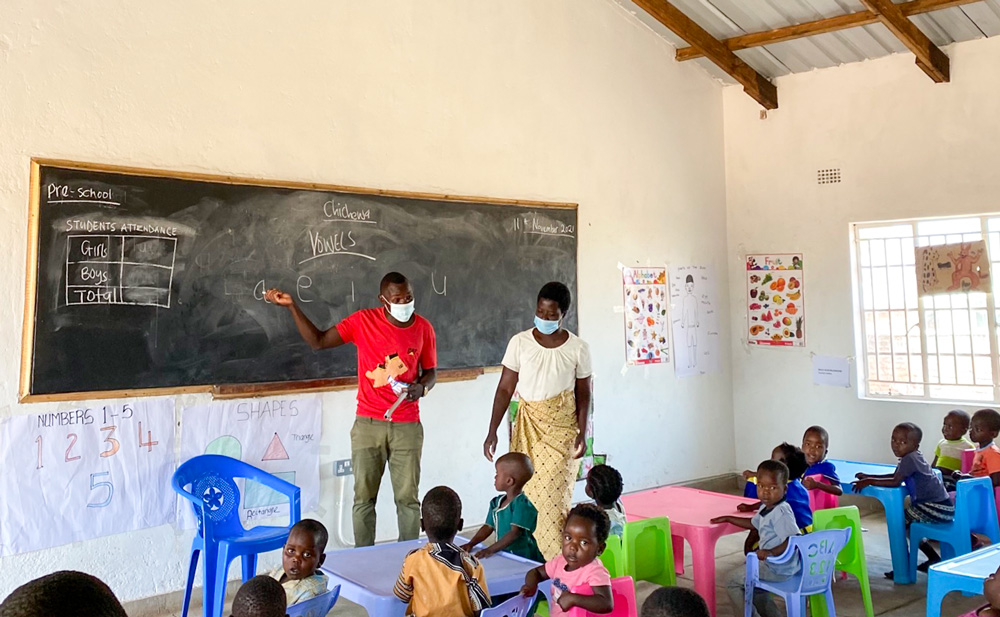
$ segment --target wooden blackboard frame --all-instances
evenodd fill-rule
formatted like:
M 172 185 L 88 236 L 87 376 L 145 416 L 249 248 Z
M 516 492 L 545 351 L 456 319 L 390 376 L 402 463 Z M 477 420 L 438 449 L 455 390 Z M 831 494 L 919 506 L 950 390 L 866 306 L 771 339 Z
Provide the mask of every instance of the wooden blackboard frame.
M 293 181 L 124 166 L 67 160 L 32 157 L 30 161 L 30 183 L 26 265 L 25 297 L 22 332 L 19 402 L 24 403 L 85 400 L 100 398 L 125 398 L 141 396 L 159 396 L 209 392 L 216 398 L 248 398 L 293 393 L 331 391 L 353 389 L 358 383 L 356 377 L 341 377 L 326 379 L 246 384 L 226 384 L 127 389 L 41 394 L 31 394 L 32 363 L 34 351 L 39 239 L 39 224 L 41 201 L 41 167 L 114 173 L 150 177 L 158 177 L 192 181 L 291 189 L 325 191 L 449 202 L 480 203 L 488 205 L 508 205 L 577 210 L 578 204 L 573 203 L 389 190 L 300 181 Z M 471 380 L 496 367 L 444 370 L 439 372 L 438 382 Z

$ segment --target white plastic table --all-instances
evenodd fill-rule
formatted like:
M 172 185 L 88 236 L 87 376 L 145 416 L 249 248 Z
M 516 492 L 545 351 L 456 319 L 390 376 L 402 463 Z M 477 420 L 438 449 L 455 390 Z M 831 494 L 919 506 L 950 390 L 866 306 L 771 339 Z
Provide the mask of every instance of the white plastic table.
M 1000 567 L 1000 545 L 992 545 L 958 557 L 932 565 L 928 572 L 928 584 L 926 610 L 926 617 L 941 617 L 941 603 L 949 591 L 961 591 L 976 594 L 982 594 L 984 580 Z
M 394 595 L 393 590 L 405 557 L 411 551 L 425 545 L 427 541 L 423 539 L 328 552 L 321 569 L 330 579 L 329 586 L 341 584 L 341 596 L 364 607 L 371 617 L 404 617 L 406 605 Z M 481 561 L 484 568 L 489 593 L 493 596 L 518 592 L 523 585 L 526 573 L 541 564 L 504 552 L 499 552 Z M 550 600 L 550 581 L 546 581 L 538 586 L 545 597 Z M 455 545 L 463 545 L 468 540 L 456 537 Z

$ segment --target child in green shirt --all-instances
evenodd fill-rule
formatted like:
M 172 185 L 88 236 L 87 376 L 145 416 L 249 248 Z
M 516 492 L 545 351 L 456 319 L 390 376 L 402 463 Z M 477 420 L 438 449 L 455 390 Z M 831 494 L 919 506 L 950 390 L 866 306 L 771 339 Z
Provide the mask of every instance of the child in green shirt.
M 475 553 L 475 557 L 482 560 L 499 551 L 505 551 L 538 562 L 545 562 L 533 535 L 537 521 L 537 510 L 528 498 L 523 492 L 523 487 L 531 478 L 534 472 L 532 462 L 528 456 L 522 453 L 510 452 L 500 457 L 496 462 L 495 489 L 504 493 L 491 500 L 486 522 L 469 542 L 461 548 L 467 551 L 486 539 L 495 531 L 497 539 L 495 543 Z

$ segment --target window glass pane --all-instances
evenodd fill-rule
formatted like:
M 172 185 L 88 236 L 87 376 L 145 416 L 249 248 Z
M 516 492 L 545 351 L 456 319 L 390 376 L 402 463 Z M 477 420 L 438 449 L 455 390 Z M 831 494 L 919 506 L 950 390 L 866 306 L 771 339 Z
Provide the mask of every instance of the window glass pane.
M 972 357 L 968 355 L 956 355 L 956 376 L 958 384 L 964 384 L 973 385 L 975 382 L 973 371 Z
M 856 232 L 858 238 L 863 240 L 877 238 L 891 238 L 908 237 L 912 235 L 913 227 L 909 224 L 903 224 L 901 225 L 875 226 L 868 227 L 858 226 Z
M 916 225 L 917 231 L 917 235 L 950 234 L 973 232 L 981 230 L 981 224 L 979 216 L 971 218 L 936 219 L 930 220 L 918 221 Z
M 992 364 L 990 356 L 975 356 L 973 360 L 976 377 L 976 383 L 982 385 L 992 385 L 993 381 L 992 376 Z

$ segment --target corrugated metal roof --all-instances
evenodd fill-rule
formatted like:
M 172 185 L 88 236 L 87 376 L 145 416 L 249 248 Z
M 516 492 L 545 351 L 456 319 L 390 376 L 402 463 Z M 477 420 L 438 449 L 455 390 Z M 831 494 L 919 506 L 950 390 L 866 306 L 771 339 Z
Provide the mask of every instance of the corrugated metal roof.
M 903 44 L 880 23 L 739 51 L 735 53 L 761 74 L 769 78 L 885 56 L 894 53 L 909 53 Z M 866 7 L 858 0 L 670 0 L 674 5 L 716 38 L 722 39 L 863 11 Z M 938 46 L 990 36 L 1000 35 L 1000 0 L 981 0 L 970 4 L 913 16 L 911 20 Z M 688 45 L 630 0 L 613 0 L 674 46 L 680 48 Z M 692 61 L 701 66 L 713 76 L 727 83 L 736 82 L 703 57 Z M 894 0 L 898 5 L 906 0 Z

